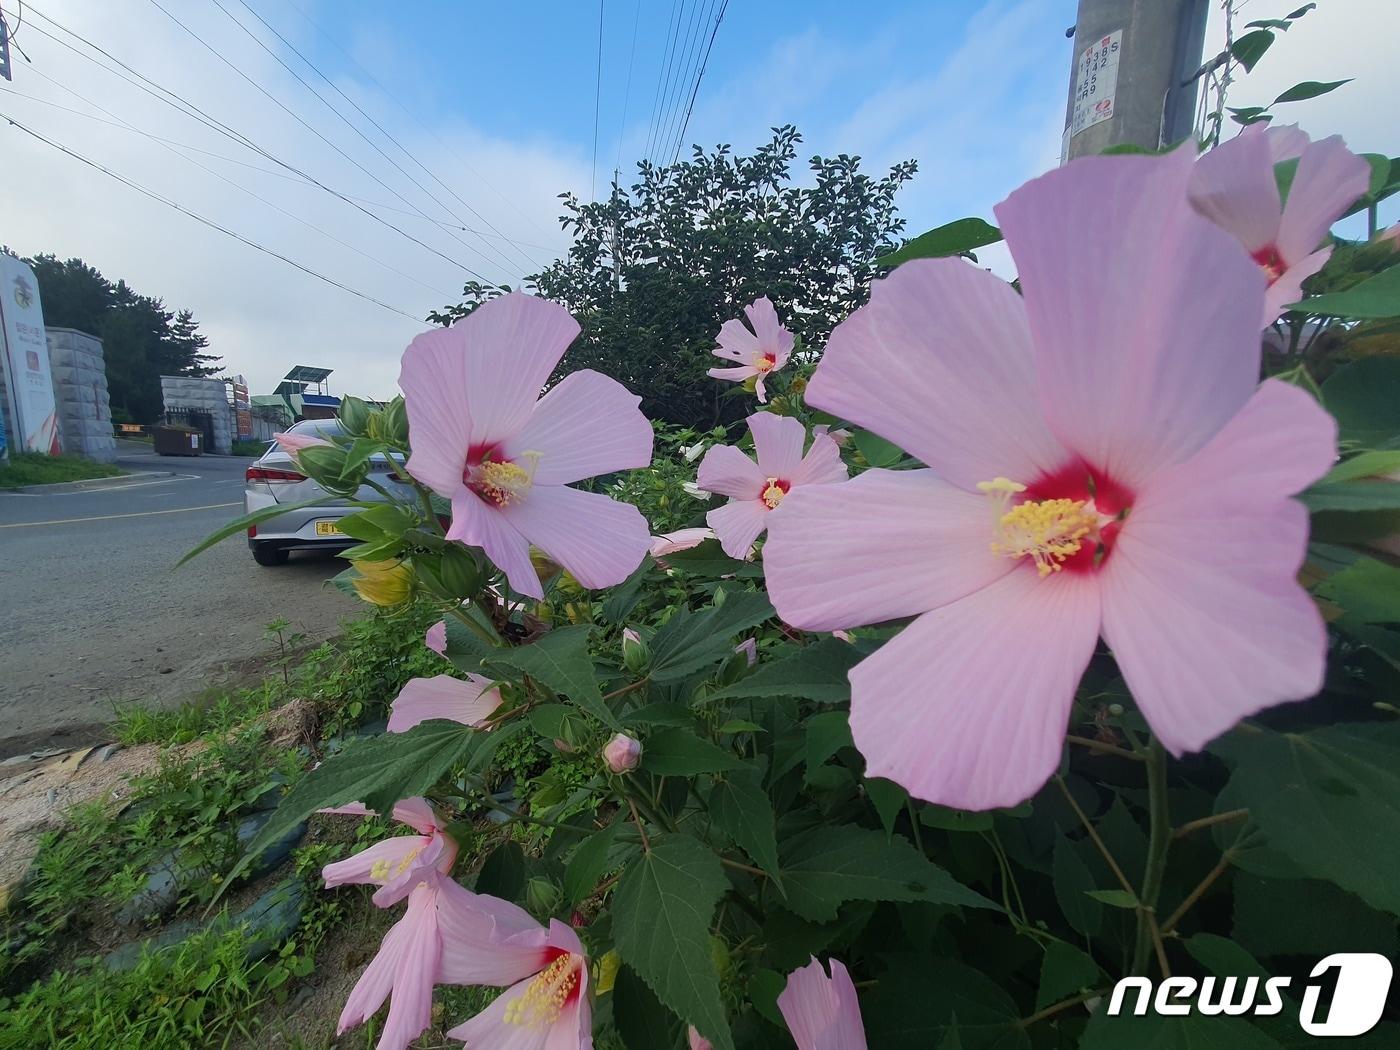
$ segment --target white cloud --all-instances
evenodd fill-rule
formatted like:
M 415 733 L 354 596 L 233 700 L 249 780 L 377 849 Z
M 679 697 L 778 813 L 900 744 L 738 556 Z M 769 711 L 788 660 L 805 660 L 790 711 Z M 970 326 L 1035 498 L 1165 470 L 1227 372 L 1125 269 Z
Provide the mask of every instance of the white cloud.
M 12 128 L 4 128 L 7 207 L 0 239 L 23 254 L 45 252 L 78 257 L 175 308 L 191 308 L 229 369 L 247 375 L 255 392 L 270 390 L 292 364 L 333 366 L 332 390 L 380 397 L 393 393 L 401 348 L 425 323 L 398 316 L 311 278 L 147 198 Z M 317 189 L 73 54 L 32 27 L 64 35 L 30 12 L 19 39 L 33 66 L 16 57 L 13 89 L 89 113 L 97 112 L 35 73 L 44 73 L 144 130 L 269 170 L 265 172 L 196 154 L 199 162 L 222 173 L 236 185 L 221 182 L 148 138 L 0 91 L 0 112 L 210 219 L 416 317 L 457 297 L 466 271 Z M 450 233 L 411 212 L 415 206 L 446 221 L 447 215 L 212 6 L 171 5 L 170 10 L 205 39 L 231 56 L 242 71 L 387 184 L 378 185 L 203 48 L 154 7 L 77 1 L 52 10 L 59 20 L 178 95 L 252 138 L 272 153 L 348 195 L 390 205 L 401 211 L 372 208 L 389 222 L 494 280 L 515 282 L 531 268 L 518 252 L 544 264 L 554 251 L 503 246 L 499 238 Z M 369 85 L 341 74 L 337 84 L 503 234 L 522 242 L 559 248 L 557 192 L 588 185 L 586 160 L 579 149 L 535 136 L 509 142 L 487 136 L 460 118 L 426 131 Z M 385 140 L 380 147 L 471 227 L 487 231 L 483 222 Z M 359 255 L 260 203 L 238 188 L 250 190 L 359 249 Z M 308 25 L 272 16 L 280 31 L 300 47 Z M 300 71 L 361 122 L 313 73 Z M 462 157 L 495 188 L 469 172 Z

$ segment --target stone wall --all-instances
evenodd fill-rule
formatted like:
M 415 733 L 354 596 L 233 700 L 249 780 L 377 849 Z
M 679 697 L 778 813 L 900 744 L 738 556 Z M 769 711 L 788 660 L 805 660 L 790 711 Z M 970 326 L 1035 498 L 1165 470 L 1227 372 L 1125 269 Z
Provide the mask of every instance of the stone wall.
M 221 454 L 230 454 L 232 449 L 233 431 L 232 409 L 229 402 L 226 386 L 223 380 L 202 378 L 160 376 L 163 400 L 165 411 L 194 410 L 207 412 L 212 416 L 214 433 L 212 451 Z
M 116 454 L 102 340 L 74 329 L 48 327 L 46 333 L 63 452 L 105 462 L 115 460 Z

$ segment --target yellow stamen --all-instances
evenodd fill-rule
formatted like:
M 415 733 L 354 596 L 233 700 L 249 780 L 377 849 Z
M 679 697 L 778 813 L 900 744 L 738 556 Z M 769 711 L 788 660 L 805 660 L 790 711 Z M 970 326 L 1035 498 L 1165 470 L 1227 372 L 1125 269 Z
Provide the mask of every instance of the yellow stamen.
M 752 367 L 756 369 L 761 373 L 769 373 L 776 365 L 776 360 L 773 354 L 765 352 L 761 352 L 754 355 Z
M 509 1024 L 532 1027 L 553 1024 L 559 1017 L 565 1004 L 579 982 L 579 974 L 572 955 L 564 954 L 559 956 L 532 980 L 521 995 L 506 1004 L 504 1021 Z
M 787 491 L 779 484 L 779 479 L 771 477 L 766 480 L 766 486 L 761 495 L 763 501 L 770 510 L 778 508 Z
M 1041 578 L 1061 570 L 1066 559 L 1080 551 L 1084 540 L 1098 529 L 1099 517 L 1090 501 L 1065 499 L 1029 500 L 1011 507 L 1011 498 L 1025 491 L 1025 486 L 1002 477 L 979 483 L 978 488 L 990 497 L 996 512 L 995 527 L 996 539 L 989 545 L 992 553 L 1014 558 L 1031 556 Z
M 472 473 L 471 484 L 478 493 L 502 506 L 523 498 L 531 487 L 541 454 L 537 452 L 527 452 L 522 455 L 529 463 L 529 470 L 512 461 L 487 461 L 478 465 Z
M 397 864 L 393 865 L 386 859 L 380 859 L 373 864 L 370 873 L 372 879 L 383 884 L 407 871 L 413 862 L 428 844 L 427 838 L 422 843 L 404 855 Z

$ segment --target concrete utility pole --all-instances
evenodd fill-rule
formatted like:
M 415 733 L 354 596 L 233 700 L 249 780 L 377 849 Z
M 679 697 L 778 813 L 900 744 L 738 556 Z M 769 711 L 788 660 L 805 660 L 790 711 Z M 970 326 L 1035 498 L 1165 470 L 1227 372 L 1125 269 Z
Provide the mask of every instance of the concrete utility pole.
M 1153 149 L 1182 140 L 1192 133 L 1197 94 L 1196 71 L 1200 68 L 1209 0 L 1079 0 L 1062 161 L 1100 152 L 1110 146 L 1127 143 Z

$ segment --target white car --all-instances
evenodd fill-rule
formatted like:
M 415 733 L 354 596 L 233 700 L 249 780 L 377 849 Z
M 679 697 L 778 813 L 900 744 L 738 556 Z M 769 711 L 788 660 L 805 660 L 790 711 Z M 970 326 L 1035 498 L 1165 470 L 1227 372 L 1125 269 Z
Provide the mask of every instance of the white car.
M 265 453 L 246 469 L 245 505 L 248 513 L 280 504 L 292 505 L 317 499 L 314 505 L 266 520 L 248 529 L 248 543 L 256 562 L 264 567 L 286 564 L 290 551 L 300 549 L 343 550 L 359 542 L 339 531 L 337 520 L 355 511 L 345 499 L 334 496 L 296 469 L 294 459 L 273 441 Z M 414 493 L 382 455 L 370 459 L 369 473 L 379 485 L 398 496 L 412 500 Z M 287 432 L 303 436 L 324 437 L 340 433 L 340 422 L 333 420 L 304 420 L 293 425 Z M 384 497 L 368 485 L 362 485 L 354 498 L 359 501 L 382 502 Z

